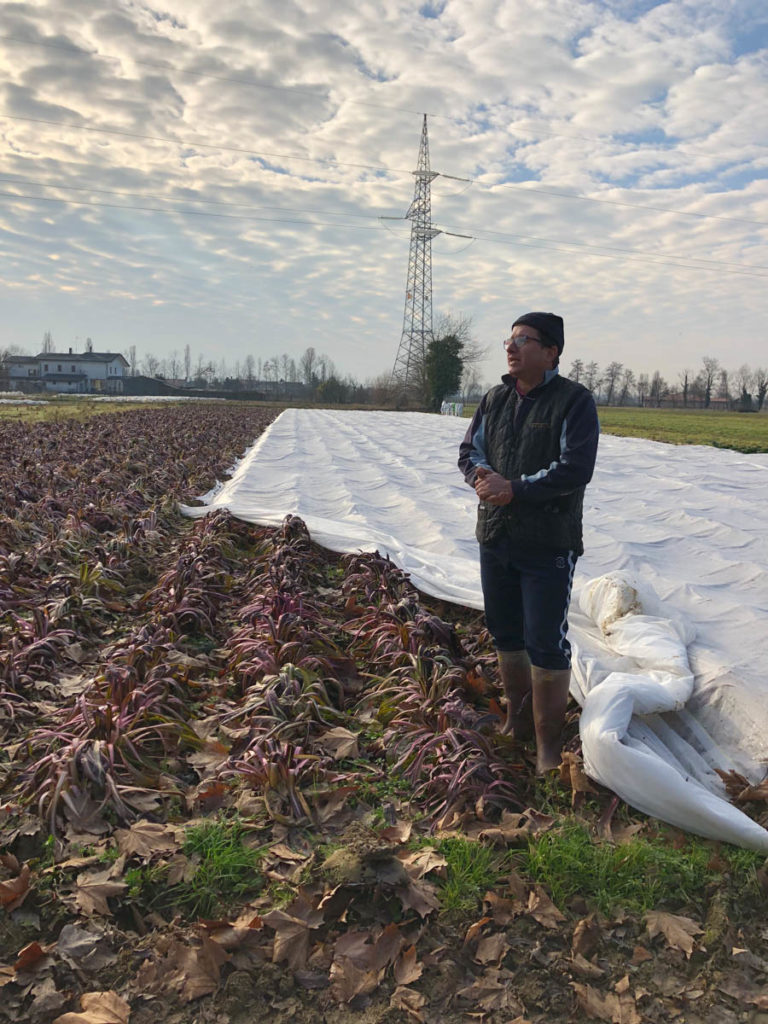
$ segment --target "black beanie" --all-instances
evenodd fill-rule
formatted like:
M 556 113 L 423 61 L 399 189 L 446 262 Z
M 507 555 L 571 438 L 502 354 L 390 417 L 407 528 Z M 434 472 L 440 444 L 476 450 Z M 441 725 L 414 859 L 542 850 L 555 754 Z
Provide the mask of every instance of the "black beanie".
M 563 319 L 554 313 L 542 312 L 531 312 L 518 317 L 511 326 L 524 325 L 535 328 L 543 337 L 544 341 L 557 347 L 558 355 L 562 354 L 564 346 L 564 328 Z

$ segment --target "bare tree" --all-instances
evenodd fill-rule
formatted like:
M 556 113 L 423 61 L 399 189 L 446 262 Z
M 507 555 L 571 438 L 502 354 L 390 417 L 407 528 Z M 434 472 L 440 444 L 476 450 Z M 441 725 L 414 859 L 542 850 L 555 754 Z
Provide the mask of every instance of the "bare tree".
M 309 346 L 299 360 L 299 369 L 301 378 L 306 385 L 314 385 L 317 381 L 317 354 L 314 348 Z
M 625 405 L 635 385 L 635 376 L 633 371 L 627 368 L 623 372 L 618 399 L 618 403 L 621 407 Z
M 679 375 L 678 381 L 679 380 L 684 407 L 688 406 L 689 397 L 692 380 L 692 374 L 690 370 L 686 368 Z
M 640 374 L 637 379 L 637 393 L 638 403 L 640 406 L 644 406 L 650 390 L 650 381 L 647 374 Z
M 49 329 L 44 332 L 42 343 L 42 353 L 50 353 L 54 351 L 52 335 Z
M 190 345 L 186 343 L 184 350 L 184 370 L 185 380 L 189 381 L 191 370 L 191 354 Z
M 138 361 L 136 345 L 134 344 L 129 347 L 128 352 L 128 359 L 130 370 L 130 376 L 136 376 L 138 372 Z
M 600 374 L 598 362 L 593 361 L 588 363 L 585 369 L 583 383 L 588 390 L 593 393 L 598 390 L 600 383 Z
M 613 361 L 606 367 L 603 378 L 603 382 L 606 388 L 605 399 L 605 403 L 609 405 L 613 404 L 615 392 L 623 370 L 623 364 Z
M 580 382 L 585 373 L 585 368 L 583 360 L 579 359 L 575 359 L 571 364 L 568 376 L 576 382 Z
M 181 371 L 181 363 L 177 349 L 170 352 L 170 356 L 167 362 L 169 377 L 175 380 L 179 378 Z
M 720 369 L 718 359 L 711 357 L 703 357 L 703 368 L 700 373 L 705 408 L 709 408 L 711 403 L 712 394 L 716 377 Z
M 753 374 L 753 384 L 756 393 L 757 407 L 758 411 L 762 410 L 768 388 L 768 370 L 763 367 L 758 367 Z
M 252 383 L 255 377 L 255 361 L 253 356 L 249 354 L 246 357 L 244 361 L 244 375 L 246 380 L 250 383 Z
M 160 366 L 160 361 L 154 354 L 147 354 L 142 361 L 142 371 L 145 376 L 149 377 L 153 377 L 158 373 Z
M 751 397 L 751 390 L 753 386 L 754 374 L 750 367 L 743 363 L 732 375 L 735 384 L 739 392 L 740 398 L 742 402 Z
M 729 372 L 724 368 L 720 368 L 718 376 L 718 397 L 722 399 L 726 402 L 726 407 L 730 402 L 729 377 Z
M 660 407 L 663 400 L 669 392 L 669 387 L 667 383 L 657 370 L 655 371 L 651 380 L 649 393 L 649 397 L 656 407 Z

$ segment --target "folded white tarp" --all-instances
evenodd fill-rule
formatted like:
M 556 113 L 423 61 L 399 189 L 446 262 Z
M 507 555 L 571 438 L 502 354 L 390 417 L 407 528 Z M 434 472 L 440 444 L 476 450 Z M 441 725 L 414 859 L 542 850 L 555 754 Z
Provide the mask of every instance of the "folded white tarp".
M 585 501 L 585 556 L 578 562 L 570 624 L 575 656 L 573 691 L 583 708 L 581 725 L 585 762 L 591 775 L 637 808 L 689 831 L 768 852 L 768 833 L 729 804 L 716 769 L 735 769 L 753 781 L 763 778 L 768 750 L 768 675 L 766 661 L 768 610 L 768 455 L 748 455 L 700 446 L 675 446 L 603 435 L 596 472 Z M 302 516 L 316 542 L 336 551 L 378 550 L 389 555 L 425 593 L 473 608 L 482 607 L 474 527 L 476 500 L 456 469 L 457 448 L 468 421 L 418 413 L 286 410 L 248 451 L 226 483 L 204 497 L 206 505 L 182 509 L 191 516 L 224 507 L 248 522 L 278 525 L 288 512 Z

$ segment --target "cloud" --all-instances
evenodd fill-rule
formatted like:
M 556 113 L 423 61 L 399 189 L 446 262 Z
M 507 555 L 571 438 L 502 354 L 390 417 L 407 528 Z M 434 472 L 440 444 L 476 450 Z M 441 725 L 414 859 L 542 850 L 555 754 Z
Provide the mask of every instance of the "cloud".
M 402 328 L 410 223 L 378 219 L 404 216 L 412 198 L 422 113 L 428 110 L 432 167 L 473 183 L 437 178 L 433 184 L 433 222 L 474 242 L 438 235 L 433 244 L 434 306 L 471 316 L 477 335 L 494 353 L 515 309 L 555 308 L 565 315 L 568 355 L 672 375 L 702 359 L 702 335 L 732 338 L 724 361 L 756 362 L 752 337 L 763 328 L 768 218 L 765 27 L 746 0 L 592 3 L 569 0 L 455 0 L 421 6 L 399 1 L 264 0 L 216 7 L 200 0 L 72 4 L 47 0 L 38 5 L 6 4 L 0 50 L 4 83 L 0 91 L 0 238 L 5 272 L 0 291 L 0 341 L 35 349 L 45 328 L 66 343 L 90 335 L 104 348 L 146 347 L 159 356 L 185 345 L 216 360 L 300 354 L 309 344 L 330 356 L 339 370 L 364 380 L 392 368 Z M 488 355 L 486 377 L 501 371 L 501 360 Z

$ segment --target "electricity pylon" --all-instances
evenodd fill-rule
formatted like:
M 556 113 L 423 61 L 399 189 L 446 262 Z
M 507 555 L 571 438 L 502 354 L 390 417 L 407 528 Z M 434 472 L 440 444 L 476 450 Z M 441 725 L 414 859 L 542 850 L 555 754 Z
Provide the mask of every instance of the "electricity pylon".
M 412 222 L 403 327 L 402 334 L 392 373 L 392 381 L 400 390 L 411 393 L 423 390 L 426 348 L 432 337 L 432 287 L 431 240 L 441 232 L 431 226 L 431 182 L 438 174 L 430 170 L 427 123 L 427 115 L 424 114 L 417 168 L 413 173 L 416 180 L 413 200 L 405 216 Z

